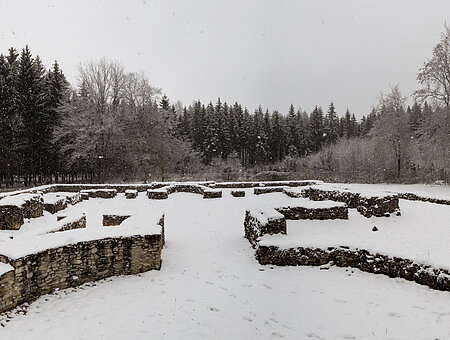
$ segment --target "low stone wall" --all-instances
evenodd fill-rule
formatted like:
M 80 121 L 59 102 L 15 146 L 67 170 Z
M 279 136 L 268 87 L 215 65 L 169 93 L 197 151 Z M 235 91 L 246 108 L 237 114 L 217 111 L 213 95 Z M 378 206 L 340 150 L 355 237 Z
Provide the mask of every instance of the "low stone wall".
M 89 198 L 102 198 L 106 199 L 113 198 L 117 195 L 117 190 L 115 189 L 93 189 L 91 190 L 81 190 L 80 193 L 82 195 L 87 193 L 89 196 Z
M 0 230 L 18 230 L 23 225 L 24 221 L 23 211 L 22 211 L 21 207 L 15 206 L 2 206 L 0 209 Z
M 422 196 L 416 194 L 410 193 L 399 193 L 398 196 L 402 199 L 417 201 L 421 201 L 439 204 L 446 205 L 450 205 L 450 200 L 448 199 L 440 199 Z
M 137 198 L 138 194 L 138 191 L 136 190 L 129 189 L 125 191 L 125 195 L 126 199 L 133 199 Z
M 117 226 L 121 224 L 124 220 L 125 220 L 132 216 L 130 215 L 103 215 L 102 225 L 105 226 Z
M 310 208 L 299 206 L 276 208 L 277 211 L 284 215 L 286 219 L 293 220 L 298 220 L 305 219 L 316 220 L 339 219 L 348 219 L 348 207 L 339 205 L 340 206 L 335 206 L 323 208 Z
M 164 242 L 162 233 L 153 235 L 107 238 L 83 242 L 47 250 L 16 259 L 6 259 L 3 255 L 0 259 L 4 263 L 8 262 L 15 269 L 0 275 L 0 313 L 9 310 L 20 304 L 33 301 L 40 296 L 51 292 L 57 289 L 63 289 L 80 285 L 89 282 L 106 278 L 111 276 L 136 274 L 154 269 L 160 270 L 161 264 L 161 250 Z
M 231 195 L 234 197 L 245 197 L 245 191 L 243 190 L 231 190 Z
M 0 229 L 4 229 L 15 230 L 19 229 L 24 222 L 24 218 L 36 218 L 43 215 L 44 205 L 42 194 L 22 194 L 3 198 L 0 202 Z
M 52 202 L 45 202 L 44 200 L 44 210 L 50 212 L 51 214 L 55 214 L 57 212 L 65 209 L 66 207 L 67 209 L 67 202 L 65 198 L 63 197 L 62 197 Z
M 203 195 L 203 198 L 222 198 L 222 190 L 207 187 L 197 184 L 185 183 L 187 184 L 181 183 L 177 183 L 173 184 L 167 186 L 154 189 L 147 189 L 147 197 L 150 199 L 167 199 L 170 194 L 177 192 L 185 192 L 190 193 L 199 194 Z
M 377 197 L 364 197 L 360 196 L 358 199 L 357 211 L 364 216 L 367 217 L 375 216 L 380 217 L 384 216 L 388 218 L 391 214 L 400 215 L 399 200 L 398 196 L 392 195 L 393 196 Z
M 333 190 L 322 189 L 315 187 L 311 187 L 308 192 L 310 199 L 316 201 L 329 200 L 346 203 L 349 208 L 357 208 L 358 202 L 359 194 L 346 190 L 337 190 L 339 189 Z
M 147 192 L 147 197 L 150 199 L 167 199 L 168 197 L 168 193 L 166 190 L 156 189 L 148 189 Z
M 331 263 L 339 267 L 349 267 L 356 268 L 362 271 L 378 274 L 383 274 L 393 278 L 401 278 L 421 284 L 439 290 L 450 291 L 450 271 L 445 269 L 436 268 L 426 264 L 417 263 L 407 259 L 379 254 L 372 254 L 365 250 L 361 249 L 352 250 L 348 247 L 330 247 L 326 249 L 302 247 L 285 249 L 281 249 L 275 246 L 259 246 L 256 252 L 256 257 L 260 264 L 265 265 L 269 264 L 281 266 L 298 266 L 302 265 L 311 266 L 319 266 Z
M 141 184 L 58 184 L 52 185 L 44 192 L 79 192 L 85 190 L 92 190 L 111 189 L 115 189 L 119 193 L 123 193 L 127 190 L 136 190 L 140 192 L 145 192 L 147 189 L 151 188 L 151 184 L 146 184 Z
M 284 188 L 283 191 L 284 194 L 292 198 L 308 198 L 309 196 L 309 187 L 307 188 L 305 188 L 300 191 L 295 190 L 291 188 Z
M 278 192 L 283 192 L 284 188 L 282 187 L 257 187 L 255 188 L 254 189 L 254 194 L 257 195 L 269 193 Z
M 205 189 L 203 194 L 203 198 L 206 199 L 217 198 L 221 198 L 222 196 L 222 191 L 218 189 Z
M 193 184 L 186 184 L 181 183 L 177 184 L 169 185 L 167 188 L 168 193 L 171 194 L 177 192 L 182 192 L 199 194 L 203 195 L 204 193 L 205 187 L 201 185 Z
M 67 203 L 73 205 L 80 203 L 82 200 L 81 195 L 78 191 L 78 193 L 74 193 L 66 194 L 64 195 Z
M 259 181 L 253 182 L 220 182 L 212 184 L 209 184 L 209 186 L 217 188 L 247 188 L 260 187 L 264 187 L 271 186 L 269 187 L 280 186 L 287 186 L 294 187 L 314 185 L 322 183 L 322 181 L 315 181 L 302 180 L 298 181 L 267 181 L 257 182 Z
M 330 219 L 348 219 L 348 208 L 344 203 L 326 202 L 320 202 L 323 207 L 315 207 L 308 204 L 310 206 L 302 206 L 300 205 L 276 208 L 247 210 L 244 221 L 244 226 L 245 236 L 255 248 L 258 244 L 259 238 L 266 234 L 286 234 L 286 220 L 315 219 L 321 220 Z M 330 205 L 329 203 L 335 204 Z
M 268 212 L 256 210 L 247 210 L 245 216 L 244 225 L 245 237 L 247 238 L 254 248 L 257 246 L 259 237 L 265 234 L 286 234 L 286 220 L 282 214 L 276 212 L 273 208 L 274 212 Z
M 319 185 L 316 187 L 310 187 L 308 193 L 311 200 L 319 201 L 324 200 L 329 200 L 346 203 L 349 208 L 356 208 L 363 216 L 368 217 L 374 216 L 379 217 L 387 217 L 393 214 L 400 215 L 399 201 L 397 195 L 384 195 L 376 196 L 366 195 L 348 190 L 342 189 L 321 189 Z
M 78 216 L 74 218 L 73 217 L 61 216 L 57 216 L 57 222 L 59 222 L 55 228 L 55 230 L 52 230 L 50 233 L 66 231 L 66 230 L 70 230 L 86 228 L 86 218 L 85 214 L 82 214 L 82 216 Z

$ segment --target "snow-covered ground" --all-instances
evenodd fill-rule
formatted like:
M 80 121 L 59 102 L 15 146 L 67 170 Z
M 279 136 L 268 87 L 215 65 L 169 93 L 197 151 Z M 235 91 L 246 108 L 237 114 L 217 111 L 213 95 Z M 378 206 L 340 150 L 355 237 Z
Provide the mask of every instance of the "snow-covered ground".
M 393 215 L 388 218 L 367 218 L 358 213 L 355 209 L 349 209 L 349 220 L 307 220 L 287 221 L 287 235 L 266 235 L 262 237 L 260 245 L 274 245 L 281 248 L 302 247 L 316 247 L 324 249 L 331 247 L 347 246 L 354 248 L 364 249 L 373 254 L 377 253 L 404 258 L 441 268 L 450 269 L 450 206 L 417 201 L 400 200 L 401 217 Z M 375 225 L 379 231 L 371 231 Z
M 0 339 L 272 339 L 413 339 L 450 338 L 450 292 L 440 292 L 400 279 L 391 279 L 385 276 L 365 273 L 352 269 L 333 268 L 321 271 L 318 267 L 285 267 L 261 266 L 254 258 L 254 250 L 243 236 L 243 224 L 245 209 L 261 206 L 280 206 L 296 201 L 280 193 L 255 196 L 252 189 L 246 189 L 247 198 L 233 198 L 225 188 L 223 198 L 206 200 L 199 195 L 176 192 L 163 201 L 148 200 L 142 192 L 136 200 L 126 200 L 122 193 L 113 199 L 91 199 L 65 209 L 61 214 L 86 212 L 88 223 L 87 229 L 98 227 L 102 213 L 119 213 L 165 212 L 166 245 L 163 251 L 163 263 L 160 271 L 151 271 L 137 276 L 117 277 L 44 296 L 31 304 L 25 315 L 14 315 L 11 319 L 1 318 Z M 429 259 L 433 259 L 436 248 L 449 258 L 450 248 L 445 243 L 450 237 L 450 207 L 420 202 L 401 201 L 402 216 L 386 218 L 364 218 L 351 209 L 349 221 L 288 221 L 288 238 L 329 241 L 337 237 L 369 243 L 374 247 L 380 247 L 390 239 L 394 229 L 398 230 L 397 241 L 407 249 L 427 246 L 431 249 Z M 36 232 L 57 218 L 47 213 L 43 217 L 32 220 L 16 232 L 0 231 L 0 240 L 22 233 Z M 428 254 L 424 247 L 416 255 L 422 258 Z M 421 223 L 427 221 L 426 216 L 433 218 L 420 230 Z M 379 231 L 375 233 L 371 231 L 372 225 L 377 225 Z M 419 232 L 423 237 L 411 237 Z M 448 195 L 440 190 L 437 194 Z M 372 188 L 387 190 L 383 187 Z

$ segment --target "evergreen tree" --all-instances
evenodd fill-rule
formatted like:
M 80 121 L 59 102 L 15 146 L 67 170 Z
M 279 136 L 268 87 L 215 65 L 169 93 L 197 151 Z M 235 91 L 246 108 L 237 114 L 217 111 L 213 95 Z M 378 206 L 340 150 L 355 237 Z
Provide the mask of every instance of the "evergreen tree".
M 420 105 L 416 102 L 415 101 L 411 109 L 408 105 L 408 109 L 407 111 L 408 115 L 408 121 L 411 131 L 413 135 L 417 133 L 417 132 L 420 127 L 422 119 L 422 109 Z
M 286 153 L 292 156 L 297 156 L 298 154 L 298 149 L 297 149 L 299 133 L 298 128 L 298 123 L 296 117 L 295 109 L 293 105 L 291 103 L 288 113 L 286 121 L 287 123 L 287 143 L 286 147 L 287 147 Z
M 338 135 L 338 131 L 339 119 L 336 113 L 334 104 L 335 103 L 331 102 L 328 109 L 326 117 L 326 122 L 324 128 L 326 134 L 325 138 L 325 142 L 329 144 L 333 144 L 337 141 Z
M 320 150 L 322 146 L 324 138 L 323 119 L 323 113 L 321 108 L 316 106 L 310 116 L 310 126 L 309 128 L 311 144 L 311 148 L 314 153 Z
M 160 102 L 160 105 L 159 105 L 162 110 L 168 111 L 172 108 L 171 107 L 168 97 L 164 94 Z

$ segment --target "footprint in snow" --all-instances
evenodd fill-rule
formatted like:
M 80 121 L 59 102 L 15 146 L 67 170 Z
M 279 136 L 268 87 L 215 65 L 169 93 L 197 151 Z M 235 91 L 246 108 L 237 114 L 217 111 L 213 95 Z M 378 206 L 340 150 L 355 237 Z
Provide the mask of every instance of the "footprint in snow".
M 307 336 L 308 338 L 313 339 L 325 339 L 320 336 L 314 333 L 308 333 Z
M 399 318 L 402 316 L 398 313 L 390 312 L 389 311 L 388 316 L 398 318 Z
M 346 304 L 348 302 L 346 300 L 340 299 L 335 299 L 332 301 Z
M 277 337 L 284 338 L 284 337 L 285 336 L 280 333 L 276 332 L 272 332 L 271 334 L 273 337 Z

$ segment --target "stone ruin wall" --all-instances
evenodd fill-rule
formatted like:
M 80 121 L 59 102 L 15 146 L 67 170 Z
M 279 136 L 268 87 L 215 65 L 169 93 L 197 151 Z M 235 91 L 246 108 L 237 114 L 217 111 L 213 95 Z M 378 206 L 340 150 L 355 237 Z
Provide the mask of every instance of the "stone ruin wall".
M 60 228 L 56 230 L 50 232 L 50 233 L 59 232 L 70 230 L 86 228 L 86 217 L 83 213 L 83 216 L 80 217 L 75 220 L 68 221 L 67 223 L 62 222 Z M 58 222 L 68 217 L 66 216 L 57 216 L 57 220 Z
M 196 184 L 183 184 L 173 184 L 165 186 L 147 190 L 147 197 L 150 199 L 167 199 L 170 194 L 178 192 L 183 192 L 203 195 L 203 198 L 207 199 L 214 198 L 222 198 L 222 191 L 218 189 L 210 188 L 202 185 Z
M 397 257 L 391 257 L 377 253 L 373 254 L 363 249 L 357 249 L 353 250 L 348 247 L 330 247 L 326 249 L 305 247 L 301 247 L 285 249 L 281 249 L 275 246 L 260 246 L 257 248 L 256 257 L 260 264 L 265 265 L 269 264 L 281 266 L 322 266 L 330 263 L 339 267 L 349 267 L 356 268 L 362 271 L 377 274 L 383 274 L 393 278 L 401 278 L 421 284 L 437 290 L 450 291 L 450 271 L 439 268 L 435 268 L 429 265 L 417 263 L 410 260 Z
M 26 203 L 21 206 L 12 205 L 8 205 L 0 206 L 0 229 L 14 230 L 18 230 L 23 224 L 25 218 L 35 218 L 43 216 L 44 207 L 44 203 L 42 195 L 35 194 L 35 196 L 30 198 L 26 200 Z
M 163 234 L 123 237 L 88 241 L 47 250 L 16 259 L 9 259 L 0 255 L 0 261 L 11 265 L 16 269 L 0 276 L 0 313 L 9 310 L 20 304 L 33 301 L 42 295 L 50 293 L 57 289 L 63 289 L 106 278 L 111 276 L 136 274 L 154 269 L 159 270 L 161 266 L 161 250 L 164 243 Z
M 297 207 L 292 207 L 273 208 L 284 217 L 268 219 L 266 223 L 262 223 L 258 217 L 252 215 L 251 211 L 247 210 L 245 215 L 244 226 L 245 238 L 247 238 L 254 248 L 258 246 L 258 240 L 262 235 L 269 234 L 287 234 L 286 220 L 317 219 L 321 220 L 332 219 L 348 219 L 348 206 L 336 206 L 325 208 L 313 208 Z
M 324 190 L 316 188 L 310 188 L 308 191 L 309 198 L 316 201 L 329 200 L 346 203 L 349 208 L 356 208 L 360 214 L 366 217 L 376 216 L 377 217 L 389 216 L 392 214 L 400 215 L 399 200 L 398 195 L 392 195 L 381 197 L 366 197 L 355 192 L 335 190 Z
M 253 216 L 251 212 L 247 210 L 246 213 L 244 223 L 245 239 L 246 237 L 255 249 L 258 244 L 258 240 L 262 235 L 267 234 L 276 234 L 280 233 L 282 234 L 286 234 L 286 220 L 284 217 L 282 218 L 268 220 L 267 223 L 262 223 L 257 217 Z
M 284 215 L 285 218 L 291 220 L 300 220 L 304 219 L 315 220 L 342 219 L 348 219 L 348 206 L 337 206 L 325 208 L 313 208 L 297 207 L 293 206 L 295 207 L 276 208 L 277 211 Z
M 402 199 L 417 201 L 429 202 L 432 203 L 446 205 L 450 205 L 450 199 L 440 199 L 422 196 L 411 193 L 399 193 L 398 196 Z

